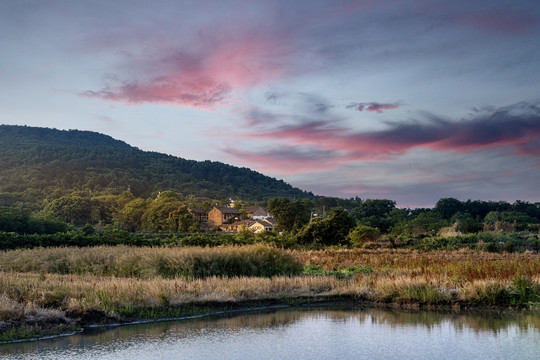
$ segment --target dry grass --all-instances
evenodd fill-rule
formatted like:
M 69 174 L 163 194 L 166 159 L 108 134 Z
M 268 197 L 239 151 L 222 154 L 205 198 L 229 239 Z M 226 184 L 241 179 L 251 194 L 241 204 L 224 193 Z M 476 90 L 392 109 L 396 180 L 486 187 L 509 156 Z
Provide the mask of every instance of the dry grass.
M 48 335 L 73 330 L 76 325 L 74 321 L 66 316 L 65 312 L 57 309 L 49 309 L 43 308 L 32 302 L 18 302 L 3 292 L 0 296 L 0 342 L 18 339 L 37 337 L 43 335 Z
M 125 306 L 145 306 L 178 305 L 188 303 L 200 303 L 218 301 L 234 301 L 280 299 L 287 297 L 311 296 L 350 293 L 355 292 L 354 279 L 342 280 L 331 277 L 309 276 L 262 278 L 243 277 L 235 278 L 220 278 L 216 277 L 192 280 L 155 278 L 151 279 L 118 278 L 87 275 L 48 275 L 44 278 L 40 274 L 28 273 L 10 273 L 0 272 L 0 287 L 6 296 L 20 303 L 31 303 L 37 306 L 61 308 L 65 310 L 79 310 L 96 309 L 108 311 Z
M 0 270 L 4 271 L 67 274 L 90 274 L 102 276 L 145 278 L 161 277 L 166 278 L 201 278 L 211 276 L 267 276 L 299 274 L 302 270 L 302 265 L 290 254 L 277 248 L 261 245 L 254 245 L 238 247 L 233 246 L 214 248 L 188 247 L 163 248 L 121 246 L 102 246 L 83 248 L 42 248 L 15 250 L 0 252 Z
M 65 322 L 69 322 L 68 321 L 63 312 L 55 309 L 45 309 L 33 302 L 28 302 L 24 303 L 18 302 L 4 294 L 0 294 L 0 321 L 6 322 L 8 321 L 24 319 L 28 322 L 33 322 L 31 323 L 57 321 L 60 319 Z
M 517 276 L 525 276 L 532 279 L 540 274 L 540 255 L 530 252 L 526 252 L 522 254 L 512 253 L 499 253 L 479 252 L 470 250 L 422 252 L 414 250 L 400 250 L 384 249 L 380 250 L 355 249 L 351 250 L 328 250 L 296 252 L 293 254 L 298 257 L 302 263 L 320 267 L 326 270 L 336 270 L 351 266 L 370 266 L 376 274 L 393 277 L 403 275 L 412 278 L 422 276 L 434 281 L 452 281 L 460 283 L 489 279 L 504 281 L 513 279 Z
M 201 278 L 168 278 L 148 270 L 155 259 L 166 256 L 173 259 L 180 254 L 193 254 L 200 251 L 212 258 L 207 252 L 242 251 L 242 248 L 222 249 L 192 249 L 185 253 L 180 249 L 162 249 L 118 247 L 100 247 L 92 249 L 48 249 L 20 250 L 0 254 L 1 261 L 8 259 L 10 266 L 0 271 L 0 322 L 51 317 L 65 321 L 65 312 L 83 312 L 89 310 L 128 314 L 131 308 L 165 308 L 190 304 L 260 300 L 290 301 L 302 297 L 342 296 L 373 301 L 392 301 L 434 304 L 464 303 L 481 306 L 492 305 L 521 305 L 540 302 L 540 258 L 538 254 L 499 254 L 468 251 L 421 252 L 410 250 L 370 250 L 366 249 L 344 250 L 294 251 L 286 254 L 304 264 L 319 267 L 327 271 L 356 267 L 364 270 L 345 277 L 335 276 L 307 275 L 260 277 L 236 277 L 212 276 Z M 129 263 L 142 269 L 133 277 L 120 277 L 91 274 L 106 265 L 124 263 Z M 53 271 L 66 257 L 81 262 L 80 269 L 87 267 L 88 273 L 58 274 Z

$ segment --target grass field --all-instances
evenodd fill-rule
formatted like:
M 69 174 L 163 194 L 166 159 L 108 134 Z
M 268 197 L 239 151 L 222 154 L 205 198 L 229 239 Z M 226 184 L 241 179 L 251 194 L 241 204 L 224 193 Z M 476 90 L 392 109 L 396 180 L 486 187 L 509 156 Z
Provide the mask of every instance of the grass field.
M 63 328 L 78 324 L 72 317 L 94 311 L 98 311 L 112 318 L 154 318 L 185 315 L 191 312 L 209 311 L 204 304 L 226 304 L 250 301 L 270 301 L 287 304 L 308 299 L 345 299 L 378 303 L 459 307 L 510 307 L 534 306 L 540 302 L 540 256 L 535 253 L 491 253 L 468 250 L 422 252 L 413 250 L 369 249 L 306 251 L 286 251 L 271 247 L 255 246 L 212 248 L 134 248 L 126 246 L 109 247 L 102 246 L 93 248 L 56 248 L 8 251 L 0 254 L 0 340 L 29 336 L 39 324 L 56 324 Z

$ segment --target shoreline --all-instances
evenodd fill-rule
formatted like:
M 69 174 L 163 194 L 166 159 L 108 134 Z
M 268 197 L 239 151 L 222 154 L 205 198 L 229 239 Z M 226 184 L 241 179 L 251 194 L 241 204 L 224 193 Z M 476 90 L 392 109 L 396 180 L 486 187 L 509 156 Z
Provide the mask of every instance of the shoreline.
M 108 314 L 103 311 L 92 309 L 83 313 L 66 313 L 67 317 L 74 322 L 68 332 L 56 332 L 55 327 L 48 324 L 36 324 L 36 336 L 25 338 L 16 338 L 9 340 L 0 341 L 0 345 L 28 342 L 32 342 L 70 336 L 83 333 L 88 330 L 111 327 L 127 326 L 160 322 L 175 321 L 194 319 L 223 315 L 276 309 L 319 307 L 347 307 L 353 309 L 371 309 L 394 310 L 409 312 L 424 311 L 443 312 L 457 314 L 470 312 L 485 313 L 504 313 L 532 311 L 534 307 L 522 305 L 494 305 L 484 306 L 463 301 L 454 301 L 446 303 L 425 303 L 417 301 L 402 301 L 402 299 L 385 299 L 388 301 L 374 301 L 360 298 L 356 296 L 337 295 L 333 296 L 301 297 L 282 300 L 273 299 L 263 300 L 252 300 L 220 302 L 216 301 L 196 303 L 190 303 L 168 306 L 159 306 L 161 310 L 168 311 L 191 312 L 191 315 L 185 315 L 169 317 L 146 318 L 124 317 L 114 314 Z M 140 310 L 155 310 L 155 306 L 140 307 Z M 13 328 L 24 328 L 23 324 L 14 323 Z

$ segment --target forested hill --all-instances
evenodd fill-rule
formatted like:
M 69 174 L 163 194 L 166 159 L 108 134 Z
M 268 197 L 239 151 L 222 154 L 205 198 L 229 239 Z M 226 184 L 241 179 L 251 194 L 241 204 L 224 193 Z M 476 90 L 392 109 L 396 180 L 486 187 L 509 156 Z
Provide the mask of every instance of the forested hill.
M 22 126 L 0 125 L 0 206 L 11 206 L 19 204 L 42 204 L 43 199 L 53 199 L 75 191 L 90 192 L 95 195 L 102 194 L 119 193 L 129 188 L 135 196 L 145 198 L 166 190 L 173 190 L 184 196 L 204 197 L 211 199 L 238 198 L 249 201 L 260 201 L 279 196 L 301 198 L 308 198 L 314 195 L 293 187 L 281 180 L 277 180 L 246 168 L 240 168 L 218 162 L 189 160 L 160 153 L 142 151 L 112 137 L 94 132 L 73 130 L 66 131 L 53 129 Z

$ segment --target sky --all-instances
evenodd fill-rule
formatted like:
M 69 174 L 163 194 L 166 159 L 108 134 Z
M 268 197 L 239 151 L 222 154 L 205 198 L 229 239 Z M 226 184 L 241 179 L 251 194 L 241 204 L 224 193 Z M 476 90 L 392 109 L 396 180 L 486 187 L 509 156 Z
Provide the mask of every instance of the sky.
M 440 198 L 453 197 L 462 200 L 540 201 L 540 2 L 536 0 L 399 0 L 295 0 L 251 1 L 247 0 L 195 1 L 10 0 L 0 2 L 0 123 L 7 124 L 98 131 L 144 150 L 155 151 L 195 160 L 212 160 L 252 169 L 318 195 L 394 200 L 402 207 L 432 207 Z

